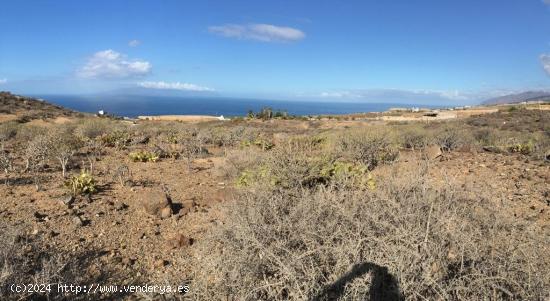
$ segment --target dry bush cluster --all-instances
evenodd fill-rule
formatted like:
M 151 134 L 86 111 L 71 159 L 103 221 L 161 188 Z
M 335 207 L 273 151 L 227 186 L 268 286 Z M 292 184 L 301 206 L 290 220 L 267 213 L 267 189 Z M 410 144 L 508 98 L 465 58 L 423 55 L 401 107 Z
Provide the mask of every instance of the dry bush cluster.
M 199 242 L 196 251 L 194 264 L 202 268 L 196 270 L 193 293 L 196 299 L 223 300 L 480 300 L 488 299 L 539 300 L 548 297 L 550 280 L 549 243 L 543 233 L 515 220 L 511 220 L 487 207 L 482 200 L 465 199 L 452 183 L 436 188 L 427 181 L 425 164 L 420 163 L 409 170 L 402 170 L 379 177 L 375 190 L 342 189 L 337 185 L 278 187 L 256 185 L 244 190 L 234 203 L 228 204 L 224 211 L 227 215 L 225 223 Z M 282 163 L 280 173 L 291 172 L 287 165 Z
M 337 139 L 336 149 L 344 155 L 349 157 L 349 159 L 362 163 L 369 169 L 373 169 L 381 164 L 393 162 L 398 159 L 399 153 L 397 147 L 392 138 L 393 133 L 387 130 L 381 130 L 370 129 L 366 130 L 351 131 L 341 134 Z

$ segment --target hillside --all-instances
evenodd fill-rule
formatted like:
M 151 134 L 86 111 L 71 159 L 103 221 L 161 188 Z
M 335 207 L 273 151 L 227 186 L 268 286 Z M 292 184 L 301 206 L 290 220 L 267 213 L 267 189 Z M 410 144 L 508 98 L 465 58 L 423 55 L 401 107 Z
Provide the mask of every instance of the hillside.
M 62 117 L 71 117 L 82 116 L 82 113 L 76 112 L 57 105 L 51 104 L 45 101 L 33 98 L 16 95 L 9 92 L 2 91 L 0 94 L 0 114 L 7 118 L 2 119 L 16 119 L 22 122 L 29 121 L 35 119 L 42 119 Z
M 485 105 L 510 104 L 523 102 L 528 101 L 550 101 L 550 92 L 544 91 L 529 91 L 521 93 L 514 94 L 488 99 L 481 104 Z

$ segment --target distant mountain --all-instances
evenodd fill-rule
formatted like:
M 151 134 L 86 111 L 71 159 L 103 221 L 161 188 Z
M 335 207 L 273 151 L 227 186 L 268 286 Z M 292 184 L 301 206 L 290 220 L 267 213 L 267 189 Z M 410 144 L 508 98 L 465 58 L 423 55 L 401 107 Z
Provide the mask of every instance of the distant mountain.
M 519 103 L 526 101 L 550 101 L 550 92 L 544 91 L 529 91 L 521 93 L 503 96 L 490 99 L 481 103 L 484 105 L 507 104 Z

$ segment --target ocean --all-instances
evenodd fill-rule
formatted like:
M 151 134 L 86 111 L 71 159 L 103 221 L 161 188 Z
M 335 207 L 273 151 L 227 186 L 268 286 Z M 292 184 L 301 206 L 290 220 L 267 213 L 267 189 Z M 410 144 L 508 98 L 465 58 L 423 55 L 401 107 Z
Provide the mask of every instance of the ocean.
M 236 116 L 245 116 L 249 110 L 258 111 L 264 107 L 271 107 L 274 111 L 278 110 L 285 111 L 292 115 L 317 115 L 374 112 L 381 112 L 393 107 L 412 107 L 412 105 L 381 103 L 338 102 L 290 101 L 255 99 L 188 97 L 148 96 L 123 95 L 109 96 L 83 96 L 61 95 L 35 95 L 33 96 L 61 106 L 81 112 L 96 113 L 100 110 L 119 116 L 134 117 L 141 115 L 223 115 L 227 117 Z

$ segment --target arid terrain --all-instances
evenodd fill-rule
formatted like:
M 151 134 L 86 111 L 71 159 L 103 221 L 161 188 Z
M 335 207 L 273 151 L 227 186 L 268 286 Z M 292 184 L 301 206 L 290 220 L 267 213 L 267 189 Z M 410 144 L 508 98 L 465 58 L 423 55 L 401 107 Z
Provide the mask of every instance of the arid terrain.
M 16 99 L 9 110 L 6 106 L 0 117 L 0 300 L 479 300 L 550 300 L 550 110 L 515 106 L 491 107 L 478 114 L 459 113 L 459 117 L 446 120 L 419 118 L 367 116 L 340 116 L 328 118 L 239 118 L 228 121 L 181 122 L 165 120 L 116 120 L 85 115 L 42 104 L 21 110 Z M 54 289 L 48 292 L 12 292 L 12 284 L 59 283 L 81 285 L 187 285 L 187 293 L 122 292 L 62 293 Z M 31 108 L 33 118 L 24 117 Z

